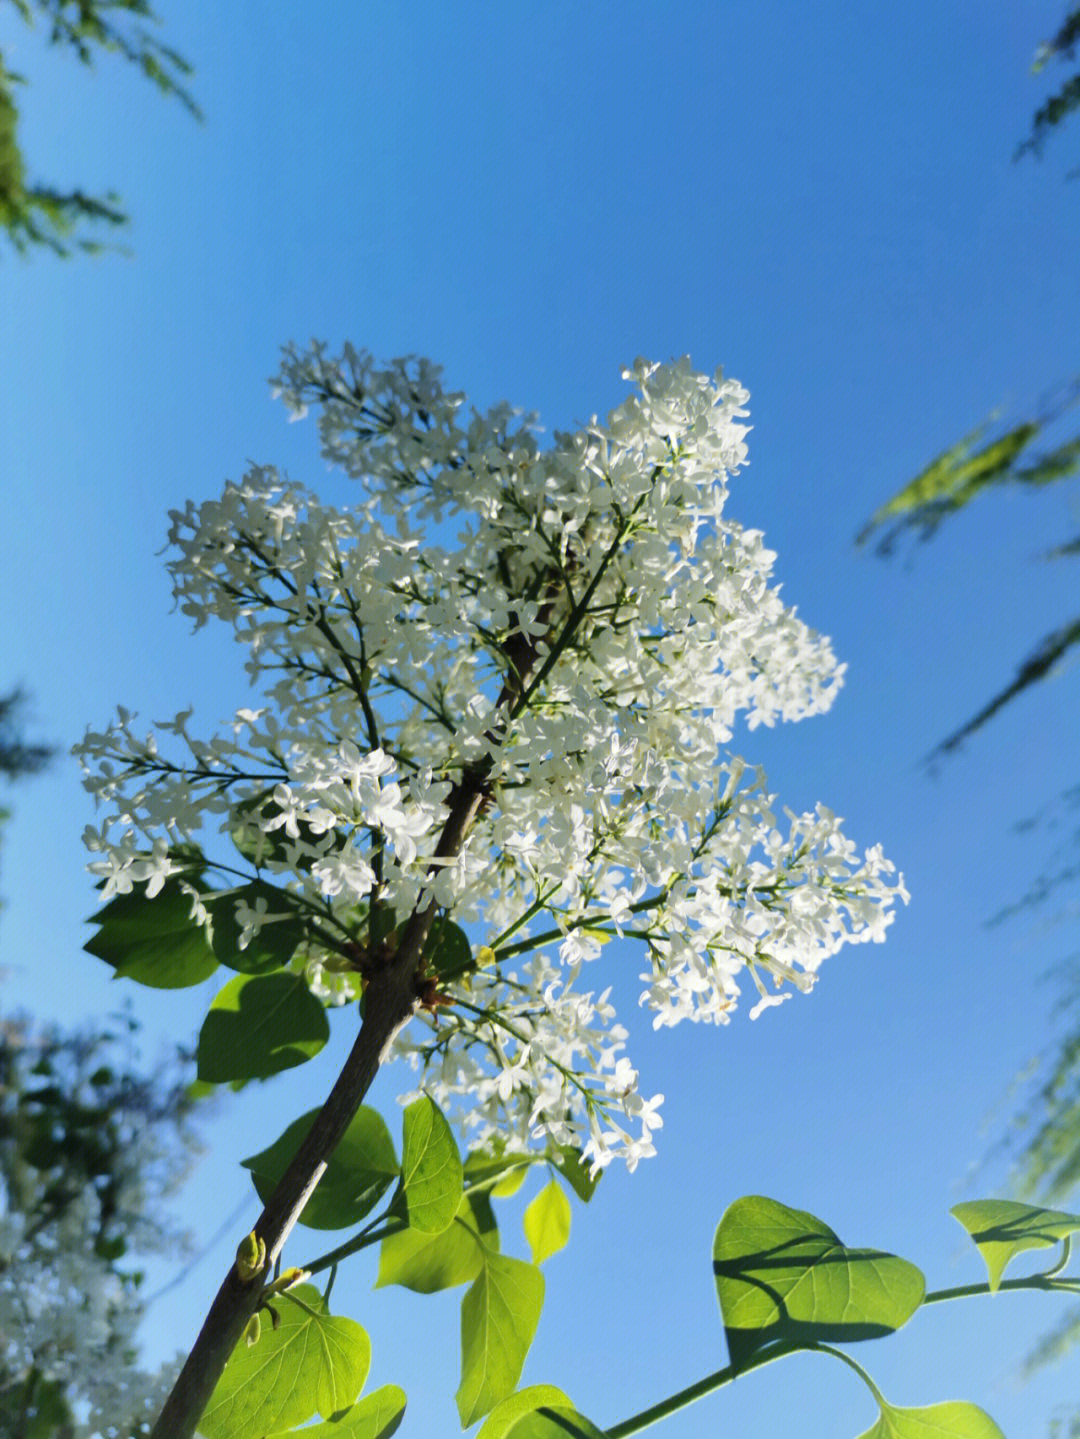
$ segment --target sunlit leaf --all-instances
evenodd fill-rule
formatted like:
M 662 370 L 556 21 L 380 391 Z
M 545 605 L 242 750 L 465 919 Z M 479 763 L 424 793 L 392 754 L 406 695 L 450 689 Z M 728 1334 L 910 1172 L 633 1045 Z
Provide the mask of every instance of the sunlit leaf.
M 463 1298 L 461 1315 L 462 1377 L 456 1400 L 463 1428 L 487 1414 L 498 1402 L 512 1392 L 518 1380 L 540 1316 L 544 1294 L 544 1279 L 538 1267 L 519 1260 L 485 1251 L 479 1275 Z
M 366 1378 L 370 1360 L 370 1343 L 364 1330 L 354 1320 L 329 1315 L 321 1295 L 313 1286 L 301 1285 L 271 1300 L 280 1317 L 279 1328 L 263 1322 L 259 1341 L 250 1347 L 242 1340 L 233 1353 L 199 1423 L 199 1431 L 209 1439 L 258 1439 L 292 1428 L 316 1414 L 326 1418 L 355 1403 Z
M 543 1406 L 570 1408 L 570 1400 L 563 1391 L 552 1385 L 534 1385 L 513 1393 L 496 1405 L 477 1434 L 476 1439 L 504 1439 L 514 1424 L 523 1416 Z
M 604 1433 L 570 1406 L 545 1405 L 524 1416 L 507 1431 L 506 1439 L 605 1439 Z
M 285 966 L 304 937 L 304 926 L 283 890 L 261 881 L 255 881 L 246 885 L 203 896 L 210 918 L 209 940 L 215 956 L 221 964 L 236 971 L 250 974 L 270 972 Z M 267 915 L 288 917 L 269 920 L 249 939 L 246 947 L 240 948 L 241 926 L 236 916 L 237 905 L 242 902 L 255 910 L 261 901 Z
M 390 1133 L 380 1113 L 367 1106 L 361 1106 L 350 1122 L 344 1136 L 329 1159 L 326 1170 L 303 1210 L 299 1223 L 314 1229 L 335 1229 L 349 1227 L 366 1216 L 398 1176 L 399 1167 Z M 290 1124 L 272 1146 L 240 1162 L 251 1172 L 254 1185 L 262 1201 L 266 1203 L 320 1111 L 313 1109 Z
M 406 1396 L 400 1388 L 394 1385 L 386 1385 L 358 1401 L 343 1413 L 325 1422 L 289 1432 L 289 1439 L 296 1435 L 298 1439 L 389 1439 L 400 1427 L 406 1407 Z M 286 1435 L 271 1435 L 269 1439 L 287 1439 Z
M 919 1408 L 900 1408 L 887 1404 L 883 1405 L 877 1422 L 858 1439 L 1006 1439 L 1001 1430 L 985 1412 L 973 1404 L 962 1401 L 952 1401 Z
M 714 1274 L 732 1364 L 738 1370 L 759 1349 L 775 1343 L 849 1342 L 879 1337 L 900 1328 L 919 1307 L 925 1292 L 924 1275 L 910 1262 L 878 1250 L 846 1248 L 835 1233 L 814 1216 L 763 1197 L 751 1196 L 736 1200 L 725 1213 L 717 1229 L 713 1249 Z
M 376 1287 L 396 1283 L 420 1293 L 430 1293 L 467 1283 L 475 1279 L 481 1268 L 484 1248 L 497 1252 L 499 1245 L 499 1236 L 493 1211 L 487 1195 L 465 1193 L 454 1221 L 443 1233 L 433 1235 L 410 1229 L 389 1235 L 382 1241 Z
M 524 1230 L 532 1253 L 533 1263 L 540 1264 L 568 1243 L 571 1220 L 570 1205 L 562 1186 L 553 1179 L 527 1206 L 523 1219 Z
M 561 1146 L 553 1158 L 554 1165 L 567 1181 L 580 1199 L 587 1203 L 592 1197 L 600 1180 L 600 1171 L 593 1175 L 589 1166 L 582 1158 L 580 1151 L 570 1146 Z
M 422 1095 L 407 1107 L 404 1117 L 401 1182 L 410 1228 L 423 1233 L 439 1234 L 452 1224 L 461 1201 L 463 1166 L 451 1129 L 438 1106 L 427 1095 Z
M 205 928 L 192 918 L 192 897 L 181 890 L 179 879 L 168 878 L 158 895 L 148 899 L 142 886 L 126 894 L 117 895 L 91 918 L 100 927 L 84 946 L 87 951 L 113 966 L 117 977 L 126 977 L 149 987 L 168 989 L 200 984 L 219 967 Z
M 1080 1215 L 1037 1207 L 1013 1201 L 991 1199 L 961 1203 L 951 1207 L 950 1214 L 965 1228 L 978 1248 L 987 1267 L 991 1292 L 998 1290 L 1005 1267 L 1015 1255 L 1025 1250 L 1052 1247 L 1068 1235 L 1080 1230 Z

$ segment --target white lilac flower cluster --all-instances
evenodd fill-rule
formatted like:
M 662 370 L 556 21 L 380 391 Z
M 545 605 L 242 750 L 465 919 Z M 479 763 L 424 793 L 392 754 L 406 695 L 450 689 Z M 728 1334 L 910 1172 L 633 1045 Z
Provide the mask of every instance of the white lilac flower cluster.
M 725 1024 L 748 975 L 763 1007 L 812 984 L 820 962 L 847 942 L 882 939 L 904 885 L 876 847 L 860 857 L 827 808 L 777 822 L 763 775 L 726 751 L 740 714 L 751 729 L 826 711 L 843 678 L 829 644 L 781 602 L 761 534 L 724 516 L 728 479 L 745 461 L 745 392 L 736 382 L 693 373 L 688 361 L 633 366 L 637 391 L 608 416 L 540 448 L 530 420 L 506 406 L 471 414 L 426 361 L 396 361 L 383 370 L 351 347 L 332 360 L 318 344 L 303 354 L 289 347 L 274 386 L 296 418 L 317 407 L 324 456 L 363 484 L 356 505 L 336 510 L 271 468 L 255 468 L 217 500 L 171 514 L 172 573 L 179 606 L 199 627 L 213 617 L 232 624 L 263 702 L 238 711 L 228 733 L 204 742 L 188 734 L 188 713 L 156 728 L 175 742 L 171 755 L 135 733 L 128 712 L 77 749 L 105 818 L 86 836 L 108 896 L 142 882 L 153 895 L 207 825 L 227 836 L 241 830 L 262 874 L 322 917 L 320 932 L 358 930 L 373 900 L 402 917 L 430 898 L 486 945 L 479 970 L 448 988 L 456 1004 L 398 1037 L 434 1098 L 455 1108 L 471 1143 L 579 1143 L 594 1165 L 651 1154 L 658 1099 L 644 1101 L 606 990 L 578 987 L 610 935 L 621 957 L 635 943 L 646 958 L 641 998 L 660 1027 L 685 1019 Z M 486 799 L 463 845 L 431 862 L 457 785 L 482 772 Z M 298 957 L 317 993 L 344 992 L 316 939 Z M 244 939 L 275 918 L 272 908 L 243 907 Z
M 0 1374 L 21 1376 L 31 1371 L 61 1389 L 79 1421 L 74 1432 L 82 1439 L 147 1432 L 174 1380 L 179 1363 L 168 1364 L 152 1376 L 134 1363 L 138 1348 L 134 1334 L 143 1317 L 144 1306 L 134 1282 L 120 1274 L 94 1251 L 94 1237 L 98 1230 L 98 1197 L 89 1187 L 47 1227 L 27 1223 L 27 1215 L 15 1208 L 0 1216 Z M 145 1152 L 136 1142 L 131 1155 L 133 1166 Z M 151 1164 L 157 1157 L 152 1148 L 144 1155 Z

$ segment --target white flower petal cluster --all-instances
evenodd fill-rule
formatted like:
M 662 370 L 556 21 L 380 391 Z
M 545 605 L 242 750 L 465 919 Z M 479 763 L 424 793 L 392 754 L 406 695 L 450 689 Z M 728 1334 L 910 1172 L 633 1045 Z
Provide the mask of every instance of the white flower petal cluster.
M 88 785 L 106 812 L 86 837 L 107 896 L 144 883 L 149 894 L 183 869 L 185 851 L 208 829 L 240 840 L 249 860 L 311 917 L 311 938 L 299 958 L 318 993 L 347 999 L 353 991 L 332 975 L 336 939 L 363 939 L 370 906 L 389 906 L 400 920 L 431 898 L 460 924 L 479 927 L 491 959 L 449 990 L 455 1004 L 396 1042 L 421 1067 L 426 1090 L 458 1111 L 470 1142 L 577 1143 L 595 1165 L 651 1154 L 657 1100 L 644 1101 L 604 984 L 584 988 L 581 977 L 613 934 L 619 956 L 634 942 L 645 957 L 642 997 L 658 1027 L 686 1020 L 726 1023 L 748 976 L 763 1007 L 812 984 L 821 961 L 849 941 L 880 940 L 905 889 L 878 848 L 859 855 L 827 808 L 777 822 L 763 776 L 726 750 L 738 721 L 753 729 L 826 711 L 844 676 L 828 643 L 781 601 L 762 536 L 724 515 L 729 479 L 745 462 L 745 391 L 733 381 L 696 374 L 688 362 L 634 365 L 635 392 L 616 410 L 541 448 L 530 419 L 502 405 L 482 415 L 442 388 L 439 369 L 422 360 L 381 367 L 348 346 L 339 358 L 288 348 L 275 387 L 296 418 L 317 407 L 324 457 L 362 483 L 355 506 L 337 510 L 270 467 L 254 468 L 219 499 L 172 513 L 170 567 L 180 608 L 199 626 L 214 617 L 232 625 L 262 699 L 210 741 L 191 737 L 186 712 L 141 738 L 128 711 L 79 746 Z M 480 776 L 484 799 L 462 846 L 435 854 L 456 793 Z M 276 913 L 247 906 L 238 918 L 248 939 Z
M 136 1285 L 95 1254 L 93 1238 L 99 1231 L 98 1197 L 90 1187 L 66 1207 L 61 1217 L 45 1228 L 28 1224 L 26 1214 L 14 1209 L 0 1216 L 0 1373 L 21 1375 L 33 1369 L 42 1379 L 59 1385 L 81 1420 L 76 1429 L 79 1439 L 147 1432 L 175 1378 L 179 1362 L 166 1365 L 152 1376 L 135 1365 L 138 1348 L 135 1332 L 145 1313 Z M 157 1158 L 150 1148 L 145 1157 L 152 1163 Z M 139 1145 L 132 1152 L 133 1165 L 139 1158 Z

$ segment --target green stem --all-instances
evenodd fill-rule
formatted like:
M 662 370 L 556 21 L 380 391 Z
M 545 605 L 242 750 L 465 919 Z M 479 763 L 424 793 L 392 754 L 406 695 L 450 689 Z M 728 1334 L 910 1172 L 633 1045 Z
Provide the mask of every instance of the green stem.
M 852 1367 L 868 1386 L 879 1404 L 884 1405 L 885 1401 L 865 1370 L 849 1356 L 827 1344 L 814 1342 L 792 1343 L 779 1342 L 749 1359 L 738 1371 L 730 1365 L 683 1389 L 656 1404 L 605 1430 L 605 1439 L 623 1439 L 656 1423 L 746 1373 L 782 1357 L 799 1352 L 821 1352 L 829 1354 Z M 1028 1277 L 1003 1281 L 999 1290 L 1035 1290 L 1076 1294 L 1080 1291 L 1080 1278 L 1054 1279 L 1042 1273 Z M 990 1293 L 989 1283 L 934 1291 L 924 1297 L 923 1304 Z
M 817 1343 L 807 1347 L 817 1352 L 828 1354 L 841 1361 L 856 1372 L 869 1389 L 883 1412 L 888 1406 L 882 1394 L 867 1372 L 860 1364 L 847 1354 L 825 1343 Z
M 737 1371 L 730 1365 L 681 1390 L 655 1405 L 605 1430 L 605 1439 L 624 1439 L 658 1422 L 748 1372 L 806 1347 L 794 1344 L 779 1344 L 750 1359 Z
M 1002 1281 L 998 1287 L 998 1292 L 1034 1289 L 1047 1292 L 1080 1293 L 1080 1276 L 1075 1277 L 1053 1278 L 1044 1273 L 1015 1279 Z M 954 1287 L 930 1292 L 922 1300 L 923 1305 L 955 1299 L 993 1293 L 988 1283 Z

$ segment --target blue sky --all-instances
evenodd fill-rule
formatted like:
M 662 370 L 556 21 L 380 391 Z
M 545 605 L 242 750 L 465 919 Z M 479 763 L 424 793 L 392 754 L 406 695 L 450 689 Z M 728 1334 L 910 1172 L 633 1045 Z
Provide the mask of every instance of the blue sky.
M 1075 371 L 1080 275 L 1075 258 L 1080 187 L 1065 182 L 1080 136 L 1067 128 L 1039 163 L 1010 160 L 1045 89 L 1027 74 L 1035 45 L 1060 23 L 1061 7 L 952 0 L 852 10 L 850 4 L 345 4 L 259 6 L 161 4 L 165 38 L 193 61 L 202 127 L 116 63 L 88 73 L 0 13 L 0 51 L 28 79 L 21 139 L 45 179 L 120 191 L 134 217 L 131 259 L 2 261 L 0 277 L 0 459 L 8 505 L 0 549 L 4 674 L 32 690 L 41 732 L 67 746 L 122 702 L 150 721 L 193 703 L 206 732 L 248 698 L 241 653 L 225 634 L 192 635 L 172 607 L 161 549 L 170 507 L 214 495 L 254 459 L 330 490 L 311 425 L 290 425 L 266 387 L 282 342 L 349 339 L 381 356 L 423 352 L 480 406 L 507 397 L 562 429 L 621 400 L 620 367 L 639 354 L 723 367 L 751 390 L 750 464 L 734 485 L 730 511 L 777 549 L 785 596 L 850 665 L 845 689 L 831 715 L 734 742 L 793 809 L 829 803 L 860 845 L 879 841 L 905 871 L 913 898 L 883 947 L 852 948 L 827 963 L 814 994 L 725 1029 L 653 1032 L 633 1008 L 633 957 L 604 952 L 626 1000 L 643 1090 L 667 1094 L 658 1156 L 630 1176 L 611 1173 L 547 1272 L 548 1299 L 524 1381 L 559 1383 L 597 1423 L 613 1422 L 726 1363 L 708 1259 L 715 1220 L 738 1194 L 763 1193 L 820 1215 L 847 1241 L 892 1249 L 922 1264 L 933 1288 L 982 1278 L 947 1207 L 1001 1182 L 999 1169 L 968 1178 L 1003 1126 L 1011 1080 L 1046 1040 L 1055 991 L 1039 977 L 1077 945 L 1076 920 L 984 926 L 1053 853 L 1055 834 L 1010 832 L 1076 778 L 1076 667 L 1021 700 L 932 778 L 918 761 L 992 694 L 1042 634 L 1075 613 L 1076 572 L 1031 558 L 1077 528 L 1077 489 L 992 499 L 947 527 L 931 547 L 887 565 L 852 545 L 862 520 L 938 451 L 1003 403 L 1021 410 Z M 5 1002 L 71 1023 L 116 1005 L 122 991 L 80 947 L 94 899 L 79 838 L 93 812 L 69 760 L 18 793 L 3 862 Z M 986 1406 L 1012 1439 L 1043 1433 L 1053 1407 L 1076 1394 L 1070 1365 L 1020 1389 L 1010 1377 L 1028 1342 L 1061 1311 L 1027 1296 L 936 1307 L 895 1338 L 856 1352 L 895 1403 L 966 1397 Z M 404 1434 L 454 1433 L 458 1298 L 370 1290 L 372 1271 L 356 1260 L 338 1277 L 335 1300 L 372 1333 L 373 1383 L 400 1382 L 411 1399 Z M 668 1422 L 664 1439 L 799 1432 L 820 1439 L 859 1435 L 875 1418 L 869 1398 L 842 1365 L 808 1355 L 746 1379 Z M 345 1013 L 318 1061 L 223 1105 L 179 1211 L 205 1238 L 243 1197 L 248 1180 L 235 1165 L 325 1092 L 356 1023 Z M 150 1312 L 145 1338 L 155 1358 L 191 1340 L 236 1234 Z M 148 1047 L 193 1036 L 210 995 L 132 993 Z M 507 1202 L 503 1247 L 522 1254 L 520 1201 Z M 373 1098 L 389 1112 L 404 1075 L 382 1074 Z

